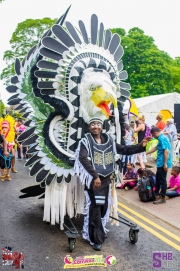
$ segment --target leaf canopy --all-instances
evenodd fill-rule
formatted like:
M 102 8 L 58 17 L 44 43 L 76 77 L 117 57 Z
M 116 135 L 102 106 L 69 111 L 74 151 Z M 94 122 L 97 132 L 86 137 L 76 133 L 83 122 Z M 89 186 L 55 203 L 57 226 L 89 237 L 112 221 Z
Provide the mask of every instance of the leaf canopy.
M 180 57 L 173 59 L 166 53 L 158 49 L 154 42 L 153 37 L 145 35 L 144 31 L 136 27 L 135 27 L 126 32 L 121 28 L 115 28 L 110 30 L 114 33 L 118 33 L 121 38 L 121 42 L 124 48 L 124 54 L 123 58 L 124 69 L 128 71 L 128 76 L 127 82 L 131 84 L 131 96 L 134 98 L 166 93 L 173 92 L 175 91 L 180 92 Z
M 5 61 L 7 65 L 7 67 L 3 69 L 2 73 L 1 74 L 1 79 L 5 79 L 5 85 L 8 85 L 10 82 L 10 78 L 15 74 L 14 67 L 14 62 L 16 58 L 19 58 L 21 62 L 33 46 L 38 44 L 40 40 L 40 39 L 46 31 L 50 29 L 53 24 L 58 20 L 56 19 L 44 18 L 42 19 L 28 19 L 18 24 L 17 27 L 13 33 L 11 39 L 10 38 L 11 50 L 4 51 L 4 55 L 3 58 Z

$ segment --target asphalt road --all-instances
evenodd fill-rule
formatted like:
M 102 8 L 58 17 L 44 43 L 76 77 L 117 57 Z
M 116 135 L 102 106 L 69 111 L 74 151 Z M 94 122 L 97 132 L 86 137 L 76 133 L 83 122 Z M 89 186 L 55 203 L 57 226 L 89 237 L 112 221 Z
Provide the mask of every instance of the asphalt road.
M 38 200 L 37 198 L 19 199 L 20 189 L 36 184 L 34 179 L 29 177 L 29 173 L 28 169 L 23 167 L 24 161 L 17 161 L 16 166 L 18 173 L 11 173 L 12 181 L 8 181 L 0 182 L 0 197 L 1 201 L 0 214 L 0 247 L 11 246 L 14 251 L 22 252 L 25 258 L 24 263 L 24 269 L 30 271 L 47 271 L 52 270 L 59 271 L 64 270 L 64 257 L 70 254 L 67 238 L 64 232 L 60 230 L 58 224 L 53 226 L 43 222 L 43 200 Z M 90 267 L 81 269 L 90 270 L 137 271 L 163 270 L 180 271 L 180 252 L 179 241 L 172 238 L 161 232 L 164 237 L 178 246 L 176 248 L 156 236 L 145 228 L 140 226 L 140 230 L 138 236 L 138 243 L 132 244 L 129 239 L 129 227 L 125 225 L 113 226 L 108 222 L 107 228 L 110 230 L 101 252 L 95 252 L 89 244 L 81 237 L 77 238 L 75 249 L 70 255 L 74 258 L 78 256 L 93 255 L 102 255 L 105 257 L 109 255 L 114 255 L 118 261 L 114 266 L 100 267 Z M 152 267 L 153 260 L 151 254 L 156 251 L 172 252 L 173 256 L 174 268 L 166 265 L 171 263 L 165 259 L 163 263 L 165 267 L 154 269 Z M 123 204 L 132 210 L 141 213 L 142 216 L 145 217 L 178 236 L 179 231 L 140 210 L 135 210 L 135 208 L 127 203 L 123 202 Z M 126 218 L 130 214 L 134 219 L 141 220 L 136 215 L 119 205 L 120 212 L 124 213 Z M 82 228 L 83 218 L 72 219 L 80 232 Z M 0 265 L 0 271 L 16 270 L 11 266 L 4 266 Z M 158 233 L 160 231 L 150 225 L 147 226 L 151 228 Z M 176 267 L 175 261 L 179 261 L 179 267 Z

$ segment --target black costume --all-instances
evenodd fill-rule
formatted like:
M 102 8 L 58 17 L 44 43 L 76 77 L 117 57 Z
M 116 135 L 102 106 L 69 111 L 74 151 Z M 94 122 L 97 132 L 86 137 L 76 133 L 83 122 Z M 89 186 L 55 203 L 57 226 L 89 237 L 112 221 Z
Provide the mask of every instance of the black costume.
M 0 168 L 3 169 L 5 168 L 5 165 L 3 157 L 2 158 L 3 152 L 3 143 L 4 139 L 2 135 L 0 133 Z
M 108 205 L 109 185 L 111 181 L 110 177 L 113 170 L 108 174 L 110 175 L 103 176 L 102 171 L 97 172 L 96 168 L 94 165 L 94 159 L 91 154 L 91 162 L 88 158 L 88 151 L 86 146 L 81 142 L 80 150 L 79 155 L 79 160 L 82 165 L 85 169 L 93 178 L 89 190 L 86 186 L 86 188 L 91 202 L 89 210 L 89 238 L 91 243 L 102 244 L 105 238 L 105 232 L 101 220 L 105 215 L 107 211 Z M 119 144 L 116 144 L 116 149 L 118 154 L 126 155 L 130 155 L 146 151 L 145 150 L 144 147 L 140 146 L 140 144 L 128 146 L 123 146 Z M 93 148 L 93 145 L 102 147 L 101 145 L 106 143 L 109 137 L 112 143 L 112 139 L 106 134 L 101 134 L 101 144 L 97 144 L 94 140 L 94 144 L 89 145 L 89 147 Z M 93 180 L 99 177 L 101 181 L 101 187 L 97 189 L 93 189 Z M 105 202 L 101 205 L 96 202 L 96 197 L 97 193 L 99 197 L 105 197 Z M 113 164 L 114 162 L 114 154 L 113 145 L 109 150 L 113 155 Z M 102 167 L 103 170 L 103 164 Z M 87 134 L 86 137 L 87 139 Z M 95 160 L 96 162 L 96 157 Z

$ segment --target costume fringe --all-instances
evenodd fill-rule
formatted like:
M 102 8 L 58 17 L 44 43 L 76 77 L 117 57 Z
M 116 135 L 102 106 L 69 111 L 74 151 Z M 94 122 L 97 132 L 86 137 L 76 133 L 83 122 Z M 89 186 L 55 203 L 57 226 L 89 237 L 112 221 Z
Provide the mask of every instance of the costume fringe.
M 81 182 L 84 186 L 85 183 L 87 187 L 90 188 L 90 185 L 93 178 L 85 169 L 82 165 L 79 160 L 79 155 L 81 144 L 82 142 L 86 148 L 88 152 L 88 156 L 89 156 L 89 152 L 87 140 L 84 137 L 79 143 L 78 147 L 75 153 L 75 157 L 76 157 L 74 166 L 74 170 L 79 178 Z
M 89 234 L 89 210 L 91 202 L 90 198 L 87 191 L 84 191 L 85 196 L 85 200 L 86 204 L 84 208 L 84 221 L 82 233 L 82 237 L 86 240 L 90 242 L 91 246 L 92 245 L 94 244 L 90 241 Z
M 64 231 L 63 223 L 64 225 L 64 217 L 66 214 L 71 218 L 77 215 L 78 214 L 82 214 L 83 212 L 85 199 L 84 198 L 84 187 L 81 183 L 77 176 L 73 176 L 72 181 L 68 184 L 65 182 L 61 182 L 63 183 L 59 184 L 55 181 L 52 182 L 51 186 L 46 186 L 45 192 L 44 211 L 43 221 L 51 222 L 52 225 L 55 225 L 55 223 L 60 223 L 60 229 Z

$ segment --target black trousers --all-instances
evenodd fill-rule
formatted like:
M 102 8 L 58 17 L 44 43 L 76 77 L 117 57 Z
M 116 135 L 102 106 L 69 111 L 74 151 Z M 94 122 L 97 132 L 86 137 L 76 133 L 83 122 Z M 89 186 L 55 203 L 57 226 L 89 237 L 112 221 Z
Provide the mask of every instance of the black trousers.
M 1 156 L 0 159 L 0 168 L 3 169 L 5 168 L 5 162 L 3 158 Z
M 161 193 L 160 193 L 163 198 L 165 197 L 167 186 L 166 178 L 167 176 L 167 172 L 164 171 L 163 167 L 159 167 L 157 168 L 156 177 L 156 195 L 160 194 L 159 193 L 160 187 L 161 189 Z
M 108 199 L 109 189 L 109 185 L 102 189 L 105 196 L 105 205 L 96 205 L 95 199 L 94 196 L 94 191 L 93 189 L 89 189 L 87 190 L 90 198 L 91 199 L 91 203 L 89 211 L 89 235 L 91 242 L 98 244 L 102 244 L 104 242 L 105 238 L 105 234 L 102 223 L 101 218 L 103 218 L 106 213 L 108 206 Z

